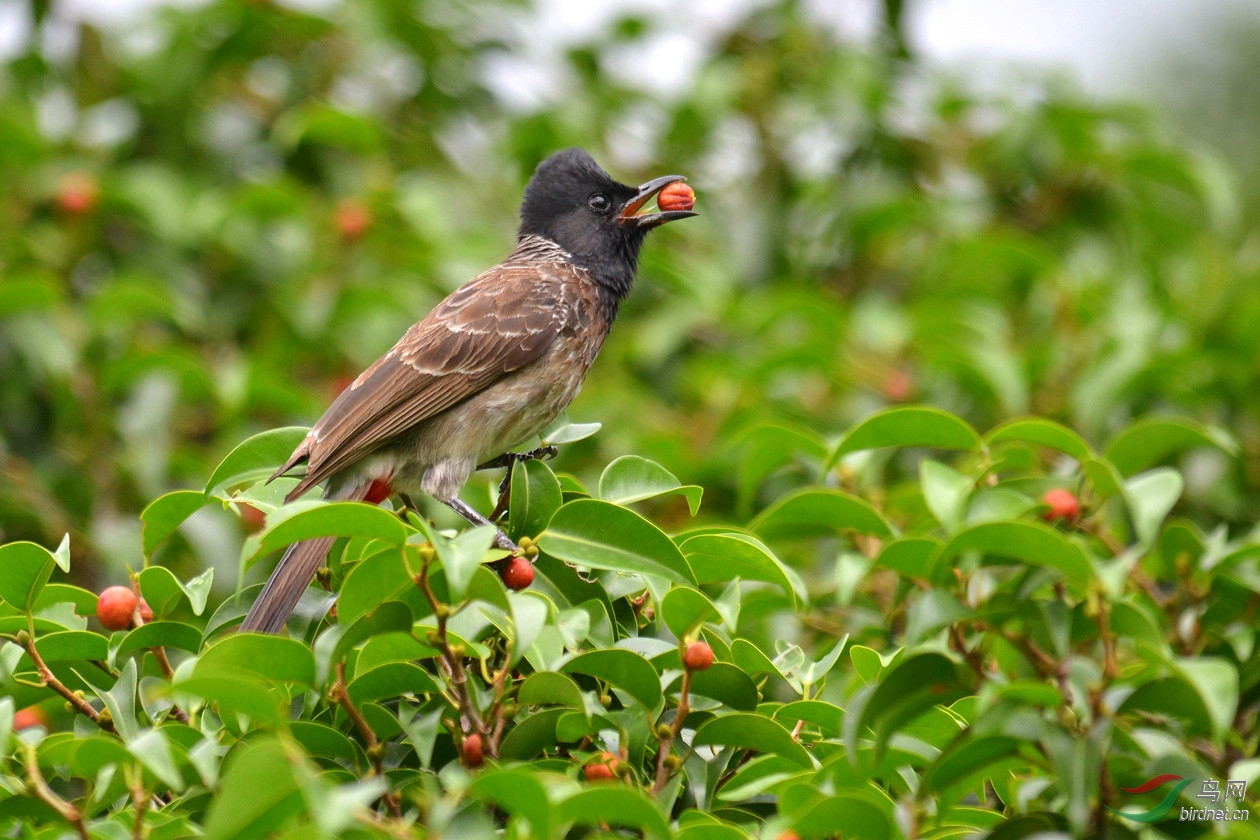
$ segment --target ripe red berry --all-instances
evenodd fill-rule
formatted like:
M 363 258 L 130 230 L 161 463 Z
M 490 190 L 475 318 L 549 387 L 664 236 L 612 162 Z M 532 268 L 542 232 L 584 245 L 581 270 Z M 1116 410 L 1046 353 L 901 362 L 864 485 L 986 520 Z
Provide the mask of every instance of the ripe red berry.
M 107 588 L 99 595 L 96 610 L 97 617 L 108 630 L 121 630 L 131 626 L 133 614 L 137 606 L 137 597 L 131 588 L 123 586 L 112 586 Z
M 619 765 L 619 759 L 610 752 L 604 751 L 583 767 L 584 778 L 588 781 L 610 780 L 615 778 L 617 766 Z
M 250 534 L 256 533 L 265 527 L 265 513 L 261 510 L 253 505 L 246 503 L 238 503 L 238 511 L 243 529 Z
M 73 172 L 64 176 L 58 184 L 56 197 L 57 205 L 62 212 L 68 215 L 80 216 L 90 214 L 97 205 L 100 191 L 99 184 L 91 175 L 81 172 Z
M 1041 515 L 1048 521 L 1063 519 L 1071 523 L 1076 521 L 1080 514 L 1080 504 L 1075 495 L 1066 489 L 1054 488 L 1045 493 L 1041 500 L 1050 508 Z
M 883 386 L 884 395 L 890 402 L 903 402 L 909 399 L 914 395 L 916 386 L 913 377 L 905 370 L 897 369 L 890 372 L 884 381 Z
M 684 653 L 683 664 L 688 671 L 703 671 L 712 666 L 715 660 L 714 652 L 708 643 L 701 641 L 697 641 L 688 645 Z
M 777 836 L 777 840 L 801 840 L 800 836 L 796 831 L 788 830 L 781 833 Z
M 41 708 L 37 706 L 30 706 L 19 710 L 14 714 L 13 727 L 14 730 L 20 730 L 35 726 L 42 726 L 47 727 L 48 723 L 47 717 Z
M 373 221 L 373 217 L 370 209 L 360 201 L 355 199 L 346 199 L 338 203 L 335 213 L 335 222 L 338 232 L 344 241 L 352 241 L 361 238 L 369 229 Z
M 376 478 L 371 481 L 364 500 L 371 504 L 379 504 L 390 496 L 392 492 L 392 485 L 389 478 L 384 477 L 382 478 Z
M 657 198 L 658 207 L 663 211 L 691 211 L 695 204 L 695 194 L 691 187 L 682 182 L 675 182 L 662 189 Z
M 466 766 L 470 768 L 479 768 L 484 762 L 484 756 L 481 735 L 474 733 L 464 738 L 462 749 Z
M 143 597 L 139 598 L 137 607 L 141 620 L 145 623 L 153 621 L 155 617 L 154 612 L 145 599 Z
M 515 591 L 519 591 L 528 588 L 534 580 L 534 567 L 525 557 L 513 556 L 508 561 L 501 574 L 502 579 L 506 587 Z

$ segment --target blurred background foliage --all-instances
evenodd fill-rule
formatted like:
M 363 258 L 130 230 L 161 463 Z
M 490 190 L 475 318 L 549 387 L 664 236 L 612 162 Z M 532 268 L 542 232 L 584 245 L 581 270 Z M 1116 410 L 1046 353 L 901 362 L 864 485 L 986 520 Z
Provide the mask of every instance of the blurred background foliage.
M 656 234 L 645 250 L 639 283 L 571 417 L 605 424 L 601 434 L 564 450 L 557 468 L 591 480 L 606 461 L 633 451 L 706 488 L 702 518 L 739 522 L 793 486 L 816 480 L 813 447 L 885 404 L 922 401 L 960 414 L 981 430 L 1029 413 L 1064 421 L 1099 446 L 1138 416 L 1173 413 L 1230 429 L 1244 447 L 1243 459 L 1198 449 L 1179 463 L 1189 482 L 1180 513 L 1242 529 L 1259 518 L 1260 242 L 1246 156 L 1190 150 L 1144 107 L 1093 102 L 1061 83 L 1034 84 L 1017 96 L 983 95 L 916 62 L 896 30 L 868 45 L 845 42 L 793 0 L 764 3 L 696 36 L 694 55 L 659 49 L 665 20 L 631 16 L 541 62 L 531 8 L 516 3 L 379 0 L 306 13 L 263 2 L 219 0 L 196 10 L 161 8 L 116 31 L 68 25 L 35 2 L 28 47 L 0 70 L 0 538 L 54 545 L 69 531 L 79 573 L 141 565 L 138 511 L 168 489 L 203 486 L 213 464 L 242 439 L 265 428 L 313 422 L 337 391 L 444 295 L 510 251 L 520 191 L 536 163 L 554 149 L 581 144 L 624 182 L 683 172 L 697 190 L 702 217 Z M 226 566 L 219 583 L 230 587 L 244 529 L 231 512 L 201 512 L 186 524 L 164 563 Z M 799 465 L 759 472 L 767 443 L 803 449 Z M 647 83 L 647 60 L 688 70 L 669 90 Z M 913 452 L 875 470 L 914 476 Z M 687 518 L 679 500 L 657 512 L 664 525 Z M 489 495 L 491 477 L 468 493 Z

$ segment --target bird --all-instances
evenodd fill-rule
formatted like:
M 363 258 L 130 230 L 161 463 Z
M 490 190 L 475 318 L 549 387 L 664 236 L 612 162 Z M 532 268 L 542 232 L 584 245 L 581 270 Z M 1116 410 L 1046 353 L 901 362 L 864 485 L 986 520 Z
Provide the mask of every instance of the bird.
M 495 524 L 460 499 L 459 490 L 475 470 L 539 453 L 513 453 L 511 449 L 541 433 L 574 400 L 635 280 L 639 253 L 648 232 L 662 224 L 698 215 L 690 209 L 644 209 L 664 189 L 687 179 L 680 175 L 659 176 L 636 187 L 616 181 L 581 147 L 555 152 L 540 163 L 524 189 L 515 247 L 502 262 L 477 276 L 447 296 L 341 392 L 269 481 L 305 464 L 305 473 L 284 500 L 290 502 L 323 483 L 325 499 L 381 501 L 393 491 L 407 498 L 422 492 L 446 505 L 475 525 Z M 296 542 L 286 550 L 239 629 L 273 634 L 281 631 L 335 540 L 332 536 Z M 494 538 L 494 546 L 518 554 L 517 545 L 499 528 Z

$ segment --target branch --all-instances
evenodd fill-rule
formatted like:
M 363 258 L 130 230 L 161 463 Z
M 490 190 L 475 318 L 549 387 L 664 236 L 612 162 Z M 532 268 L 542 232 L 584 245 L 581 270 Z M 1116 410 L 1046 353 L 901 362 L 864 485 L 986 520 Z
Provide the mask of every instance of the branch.
M 42 685 L 51 689 L 62 696 L 77 711 L 90 719 L 106 732 L 117 734 L 114 723 L 108 716 L 104 716 L 90 705 L 82 694 L 72 691 L 59 680 L 43 660 L 35 646 L 34 635 L 27 631 L 21 631 L 15 636 L 6 637 L 22 647 L 30 657 L 36 668 Z
M 24 761 L 29 787 L 35 796 L 55 810 L 59 815 L 73 826 L 82 840 L 90 840 L 82 812 L 76 806 L 62 798 L 48 785 L 39 768 L 35 748 L 27 746 L 24 750 Z
M 660 746 L 657 756 L 657 764 L 655 778 L 651 791 L 654 796 L 660 793 L 667 783 L 672 769 L 668 765 L 673 743 L 679 735 L 684 721 L 690 710 L 689 693 L 692 676 L 691 670 L 685 668 L 681 684 L 679 700 L 674 721 L 667 734 L 660 738 Z
M 462 650 L 457 651 L 449 642 L 447 623 L 451 613 L 451 608 L 437 599 L 429 582 L 429 571 L 433 555 L 431 545 L 428 553 L 421 550 L 423 566 L 420 574 L 414 577 L 414 583 L 420 587 L 436 616 L 437 627 L 430 641 L 439 648 L 440 661 L 444 667 L 456 700 L 456 706 L 463 717 L 467 726 L 482 736 L 492 757 L 497 757 L 497 744 L 490 739 L 491 734 L 473 703 L 466 670 L 462 660 Z
M 338 662 L 336 666 L 337 679 L 329 693 L 329 698 L 340 705 L 354 724 L 367 745 L 366 753 L 372 761 L 376 775 L 385 778 L 383 759 L 383 746 L 376 734 L 354 704 L 348 693 L 344 662 Z M 387 790 L 381 797 L 393 816 L 399 820 L 402 816 L 400 806 L 393 794 Z

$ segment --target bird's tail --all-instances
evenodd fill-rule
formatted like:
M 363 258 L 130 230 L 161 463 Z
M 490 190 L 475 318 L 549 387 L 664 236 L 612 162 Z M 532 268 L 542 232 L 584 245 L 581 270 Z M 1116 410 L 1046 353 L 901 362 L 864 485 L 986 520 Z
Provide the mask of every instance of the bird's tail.
M 241 625 L 239 630 L 267 633 L 277 633 L 282 629 L 337 537 L 322 537 L 295 543 L 288 548 Z M 338 500 L 362 500 L 368 493 L 370 481 L 359 485 L 350 485 L 326 497 Z

